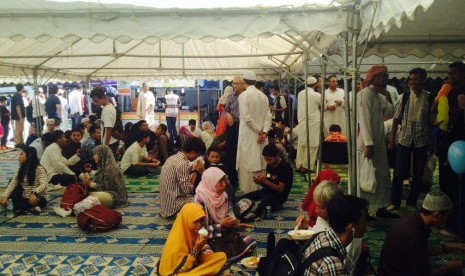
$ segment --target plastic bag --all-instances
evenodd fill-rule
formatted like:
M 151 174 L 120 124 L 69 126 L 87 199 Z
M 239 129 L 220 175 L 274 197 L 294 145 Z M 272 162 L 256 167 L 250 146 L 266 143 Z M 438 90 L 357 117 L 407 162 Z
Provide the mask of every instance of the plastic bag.
M 219 120 L 216 130 L 216 136 L 218 136 L 223 135 L 226 131 L 226 127 L 227 129 L 228 124 L 225 112 L 222 112 L 220 117 Z
M 433 182 L 433 174 L 436 168 L 437 158 L 433 153 L 432 155 L 428 156 L 428 158 L 425 167 L 423 177 L 423 181 L 424 185 L 431 186 Z
M 373 165 L 372 160 L 365 157 L 361 165 L 359 182 L 361 191 L 369 193 L 374 193 L 376 189 L 376 180 L 375 169 Z

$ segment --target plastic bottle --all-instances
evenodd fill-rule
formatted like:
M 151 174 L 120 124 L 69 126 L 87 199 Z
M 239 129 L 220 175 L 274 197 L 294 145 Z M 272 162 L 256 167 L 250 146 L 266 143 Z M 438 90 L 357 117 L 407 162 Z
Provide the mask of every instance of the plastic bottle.
M 10 200 L 9 198 L 6 212 L 7 213 L 7 217 L 12 218 L 14 217 L 13 203 L 11 198 Z

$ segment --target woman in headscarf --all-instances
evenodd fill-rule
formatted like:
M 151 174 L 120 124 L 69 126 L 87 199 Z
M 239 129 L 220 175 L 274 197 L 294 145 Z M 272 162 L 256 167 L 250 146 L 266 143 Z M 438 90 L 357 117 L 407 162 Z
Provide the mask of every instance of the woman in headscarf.
M 93 159 L 97 165 L 97 169 L 92 180 L 88 178 L 83 179 L 84 183 L 96 191 L 90 193 L 91 196 L 97 197 L 102 204 L 112 208 L 124 207 L 129 205 L 128 197 L 122 173 L 116 161 L 110 148 L 105 145 L 99 145 L 93 149 Z
M 0 200 L 0 206 L 6 206 L 8 203 L 8 199 L 12 199 L 14 211 L 26 211 L 41 212 L 41 208 L 43 208 L 47 205 L 48 197 L 47 189 L 48 187 L 47 174 L 43 166 L 39 164 L 37 157 L 36 149 L 32 147 L 26 146 L 21 148 L 21 152 L 19 158 L 20 167 L 6 188 Z
M 256 242 L 251 236 L 242 236 L 237 232 L 249 228 L 253 228 L 252 225 L 241 223 L 234 215 L 225 190 L 229 182 L 225 173 L 220 169 L 216 167 L 209 167 L 202 175 L 202 179 L 196 189 L 196 195 L 193 201 L 200 204 L 204 207 L 206 214 L 206 227 L 209 232 L 209 238 L 208 243 L 215 252 L 220 251 L 225 252 L 228 258 L 228 262 L 232 262 L 244 256 L 256 247 Z
M 182 208 L 177 216 L 166 242 L 160 261 L 158 268 L 158 274 L 163 276 L 168 275 L 200 276 L 205 275 L 217 275 L 226 262 L 226 256 L 223 252 L 215 253 L 205 251 L 206 237 L 198 233 L 200 229 L 204 228 L 206 215 L 201 205 L 194 203 L 187 203 Z

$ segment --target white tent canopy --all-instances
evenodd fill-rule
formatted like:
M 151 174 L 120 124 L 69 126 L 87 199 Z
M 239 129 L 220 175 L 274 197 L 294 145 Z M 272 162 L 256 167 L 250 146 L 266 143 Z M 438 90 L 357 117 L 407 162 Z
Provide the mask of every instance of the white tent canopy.
M 181 8 L 183 1 L 158 1 L 98 0 L 77 1 L 63 0 L 59 2 L 42 0 L 3 0 L 0 11 L 0 76 L 16 77 L 37 75 L 45 81 L 50 78 L 68 80 L 84 80 L 90 78 L 111 78 L 123 80 L 138 80 L 152 78 L 197 78 L 216 79 L 229 78 L 246 70 L 253 70 L 263 79 L 277 78 L 284 72 L 299 73 L 305 52 L 310 45 L 310 58 L 316 59 L 321 53 L 340 54 L 337 35 L 349 31 L 359 26 L 361 30 L 361 40 L 368 36 L 383 39 L 385 33 L 393 27 L 402 25 L 421 10 L 427 9 L 433 4 L 433 0 L 411 0 L 406 4 L 401 0 L 380 1 L 362 0 L 359 6 L 355 0 L 339 0 L 323 5 L 315 1 L 248 1 L 248 6 L 218 7 L 218 0 L 209 8 Z M 354 24 L 353 14 L 360 7 L 361 24 Z M 460 3 L 465 1 L 455 0 L 447 2 Z

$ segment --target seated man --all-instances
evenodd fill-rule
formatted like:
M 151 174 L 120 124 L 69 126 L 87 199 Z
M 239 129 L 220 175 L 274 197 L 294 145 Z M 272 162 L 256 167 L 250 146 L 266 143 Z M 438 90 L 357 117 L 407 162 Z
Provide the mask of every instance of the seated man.
M 348 138 L 345 136 L 341 134 L 342 130 L 340 126 L 336 124 L 332 124 L 329 129 L 330 135 L 325 138 L 324 141 L 331 142 L 346 143 L 348 142 Z
M 361 238 L 365 233 L 367 226 L 366 220 L 368 208 L 368 202 L 364 199 L 349 195 L 340 195 L 332 198 L 328 204 L 327 208 L 328 220 L 330 228 L 318 234 L 305 250 L 303 255 L 303 259 L 312 258 L 312 254 L 323 248 L 329 247 L 334 249 L 335 255 L 328 256 L 318 259 L 313 262 L 307 267 L 303 267 L 304 275 L 349 275 L 344 267 L 344 262 L 347 256 L 347 252 L 346 247 L 351 243 L 354 238 Z
M 94 124 L 90 127 L 89 131 L 90 137 L 86 140 L 84 140 L 81 146 L 82 157 L 82 161 L 84 165 L 85 168 L 89 167 L 93 169 L 94 170 L 96 169 L 96 165 L 94 160 L 93 159 L 93 155 L 92 150 L 97 146 L 101 144 L 101 128 Z
M 149 157 L 146 146 L 150 141 L 150 135 L 148 131 L 144 131 L 139 133 L 137 138 L 135 142 L 126 150 L 123 156 L 121 163 L 121 169 L 124 174 L 135 177 L 139 177 L 144 176 L 150 174 L 159 174 L 160 170 L 158 167 L 161 162 L 153 158 Z
M 247 198 L 256 201 L 260 201 L 259 207 L 261 211 L 265 210 L 266 206 L 271 206 L 272 210 L 277 210 L 281 209 L 283 204 L 287 201 L 289 193 L 292 187 L 293 181 L 293 171 L 289 164 L 284 161 L 279 155 L 279 151 L 276 146 L 272 144 L 268 144 L 263 149 L 262 154 L 267 164 L 266 170 L 265 174 L 260 174 L 253 177 L 255 183 L 263 187 L 263 189 L 251 192 L 240 197 L 243 198 Z
M 41 158 L 46 147 L 47 147 L 54 142 L 52 133 L 48 132 L 49 133 L 45 133 L 39 138 L 38 138 L 31 143 L 30 146 L 36 149 L 37 157 L 40 162 L 40 160 Z
M 174 148 L 174 144 L 170 138 L 166 135 L 167 130 L 167 126 L 165 124 L 161 124 L 156 128 L 155 133 L 157 137 L 157 141 L 155 147 L 155 155 L 157 159 L 162 163 L 160 164 L 164 164 L 170 155 L 173 154 Z
M 193 202 L 194 192 L 195 194 L 194 185 L 197 179 L 200 178 L 204 170 L 203 162 L 197 162 L 192 170 L 190 162 L 196 160 L 199 156 L 204 154 L 206 150 L 205 145 L 200 138 L 193 138 L 186 140 L 181 151 L 174 155 L 168 158 L 162 168 L 160 178 L 160 211 L 162 217 L 167 218 L 173 217 L 182 207 L 186 203 Z
M 59 128 L 56 123 L 56 119 L 52 119 L 54 118 L 50 119 L 47 119 L 46 124 L 46 126 L 44 130 L 43 129 L 43 134 L 48 132 L 52 132 L 56 129 L 58 130 Z
M 458 260 L 449 260 L 444 266 L 433 269 L 428 259 L 429 256 L 437 256 L 443 254 L 462 254 L 465 250 L 465 244 L 455 243 L 457 244 L 428 245 L 427 241 L 433 226 L 439 226 L 445 223 L 450 215 L 453 205 L 451 200 L 445 193 L 439 192 L 430 192 L 426 197 L 419 212 L 409 214 L 402 218 L 397 224 L 392 227 L 388 233 L 381 254 L 378 275 L 460 275 L 463 267 L 463 262 Z
M 79 152 L 68 159 L 63 156 L 61 152 L 67 145 L 67 139 L 63 131 L 59 130 L 55 130 L 52 134 L 54 139 L 54 143 L 47 147 L 44 152 L 40 161 L 40 164 L 46 169 L 49 183 L 56 185 L 66 186 L 73 183 L 76 183 L 77 179 L 75 173 L 68 167 L 80 162 Z
M 197 126 L 196 120 L 192 119 L 188 121 L 188 130 L 193 137 L 201 138 L 201 134 L 202 132 Z

